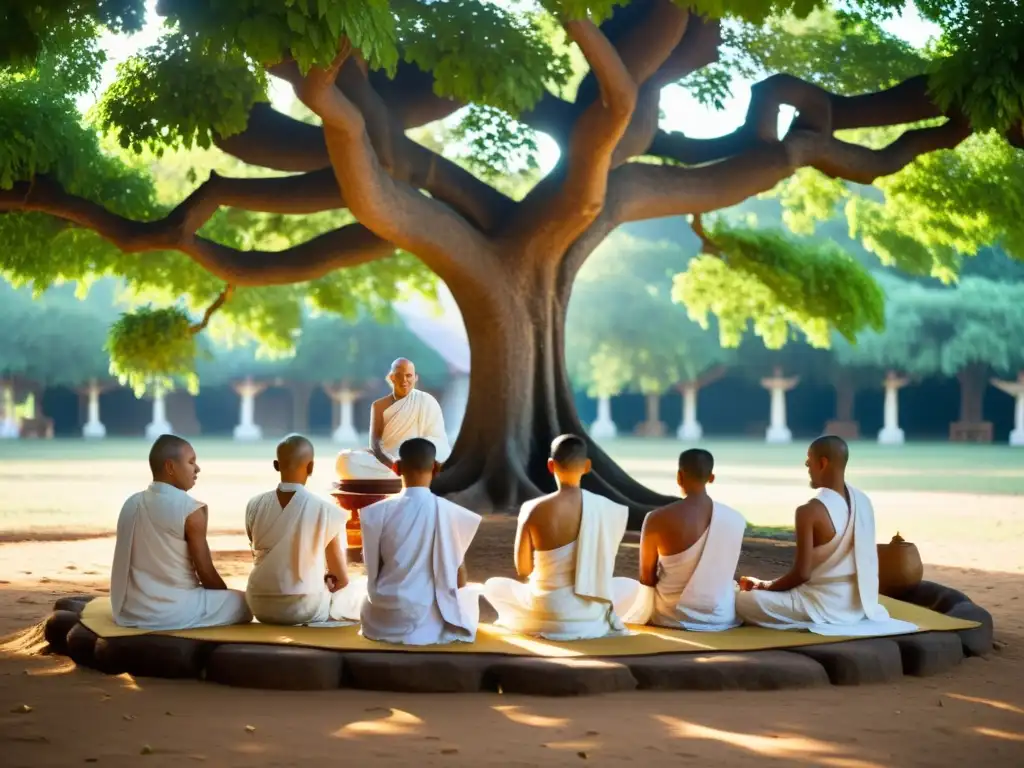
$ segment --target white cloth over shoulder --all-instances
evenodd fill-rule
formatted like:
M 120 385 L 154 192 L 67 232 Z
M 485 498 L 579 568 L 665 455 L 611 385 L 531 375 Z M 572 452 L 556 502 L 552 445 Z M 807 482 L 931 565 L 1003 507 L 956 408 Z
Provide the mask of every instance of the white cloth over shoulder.
M 324 581 L 326 570 L 326 548 L 331 541 L 344 534 L 345 515 L 340 508 L 316 495 L 300 484 L 280 483 L 277 490 L 294 494 L 283 509 L 276 490 L 252 498 L 246 508 L 246 529 L 253 553 L 254 567 L 249 576 L 246 597 L 253 614 L 262 623 L 289 625 L 359 620 L 360 599 L 349 599 L 359 586 L 352 584 L 334 593 L 329 591 Z
M 713 502 L 711 522 L 698 541 L 682 552 L 658 557 L 656 588 L 637 586 L 650 592 L 647 620 L 635 611 L 622 617 L 629 623 L 649 623 L 660 627 L 698 631 L 724 631 L 738 626 L 743 622 L 737 617 L 735 606 L 737 587 L 734 578 L 747 522 L 739 512 L 724 504 Z
M 628 509 L 599 495 L 583 491 L 583 509 L 577 540 L 554 550 L 534 552 L 534 569 L 527 583 L 505 578 L 493 577 L 484 584 L 484 596 L 498 612 L 497 625 L 519 633 L 534 635 L 557 641 L 597 638 L 613 634 L 626 634 L 627 630 L 616 609 L 623 610 L 635 600 L 637 582 L 613 577 L 616 555 L 628 522 Z M 522 529 L 540 500 L 535 500 L 522 505 L 519 516 L 517 539 L 524 534 Z
M 828 636 L 878 636 L 904 634 L 916 631 L 917 625 L 892 618 L 878 600 L 878 567 L 873 506 L 862 490 L 846 485 L 853 506 L 849 508 L 843 496 L 830 489 L 822 489 L 816 497 L 827 509 L 837 534 L 828 544 L 816 548 L 817 563 L 808 582 L 788 591 L 754 590 L 737 595 L 737 610 L 741 618 L 748 623 L 776 629 L 806 629 L 813 633 Z
M 428 393 L 414 389 L 405 397 L 396 401 L 385 410 L 383 415 L 384 423 L 381 439 L 381 450 L 393 460 L 397 460 L 401 443 L 413 438 L 421 438 L 429 440 L 435 445 L 438 461 L 442 463 L 450 457 L 451 450 L 444 424 L 442 410 L 436 399 Z M 336 463 L 337 474 L 343 479 L 396 479 L 390 468 L 383 466 L 369 450 L 345 450 L 339 453 Z
M 405 488 L 400 494 L 364 508 L 360 511 L 367 596 L 361 611 L 362 635 L 372 640 L 413 645 L 425 645 L 474 641 L 479 621 L 479 584 L 458 588 L 458 571 L 481 522 L 479 515 L 435 495 L 427 488 Z
M 152 630 L 171 630 L 248 623 L 252 618 L 242 593 L 234 590 L 210 590 L 201 586 L 189 552 L 184 530 L 186 518 L 205 505 L 177 487 L 154 481 L 146 490 L 133 495 L 126 500 L 119 515 L 111 576 L 110 596 L 113 619 L 120 626 Z

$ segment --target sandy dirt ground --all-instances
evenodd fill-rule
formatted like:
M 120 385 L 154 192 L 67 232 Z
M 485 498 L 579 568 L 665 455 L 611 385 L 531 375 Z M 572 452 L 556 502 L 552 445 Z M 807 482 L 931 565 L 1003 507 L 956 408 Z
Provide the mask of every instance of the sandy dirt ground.
M 74 667 L 67 659 L 37 654 L 37 633 L 25 630 L 45 618 L 57 596 L 80 593 L 106 593 L 112 538 L 0 543 L 0 761 L 4 766 L 139 765 L 294 766 L 344 762 L 350 764 L 476 766 L 616 765 L 657 761 L 663 765 L 880 767 L 884 766 L 1024 766 L 1024 606 L 1019 548 L 1001 547 L 994 553 L 980 545 L 943 541 L 943 562 L 958 558 L 963 566 L 928 566 L 926 576 L 964 591 L 994 614 L 999 650 L 987 659 L 969 659 L 948 675 L 922 679 L 906 678 L 894 685 L 760 693 L 626 693 L 566 700 L 499 695 L 412 695 L 343 690 L 319 693 L 250 691 L 196 682 L 111 677 Z M 514 523 L 505 517 L 486 520 L 468 558 L 471 578 L 513 574 L 511 551 Z M 749 541 L 739 570 L 768 578 L 783 571 L 793 554 L 786 543 Z M 216 563 L 232 586 L 243 586 L 251 559 L 242 536 L 213 537 Z M 623 545 L 617 571 L 635 574 L 637 549 L 634 536 Z M 929 542 L 917 538 L 927 559 Z

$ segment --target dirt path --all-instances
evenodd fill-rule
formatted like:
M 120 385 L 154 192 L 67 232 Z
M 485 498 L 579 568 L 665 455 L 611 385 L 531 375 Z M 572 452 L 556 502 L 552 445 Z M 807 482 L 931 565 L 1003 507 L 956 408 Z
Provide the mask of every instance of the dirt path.
M 552 700 L 491 694 L 430 696 L 340 690 L 322 693 L 249 691 L 187 681 L 134 680 L 77 669 L 64 658 L 22 654 L 25 640 L 10 640 L 0 654 L 0 751 L 5 766 L 130 765 L 174 766 L 201 762 L 219 766 L 283 766 L 331 763 L 458 766 L 615 765 L 655 761 L 667 765 L 875 767 L 879 766 L 1024 766 L 1024 575 L 947 567 L 929 567 L 926 576 L 963 590 L 994 614 L 1001 650 L 986 660 L 970 659 L 948 676 L 905 680 L 894 685 L 766 693 L 631 693 L 571 700 Z M 112 539 L 0 544 L 0 635 L 12 635 L 44 618 L 57 595 L 105 591 Z M 511 549 L 514 523 L 506 519 L 486 521 L 467 561 L 473 578 L 513 573 Z M 779 573 L 789 563 L 789 546 L 772 542 L 750 542 L 739 570 L 766 577 Z M 232 585 L 243 586 L 250 559 L 242 536 L 214 538 L 218 566 Z M 627 540 L 618 563 L 619 573 L 635 574 L 637 549 Z M 985 554 L 964 551 L 965 564 Z M 23 704 L 33 708 L 28 714 L 11 712 Z

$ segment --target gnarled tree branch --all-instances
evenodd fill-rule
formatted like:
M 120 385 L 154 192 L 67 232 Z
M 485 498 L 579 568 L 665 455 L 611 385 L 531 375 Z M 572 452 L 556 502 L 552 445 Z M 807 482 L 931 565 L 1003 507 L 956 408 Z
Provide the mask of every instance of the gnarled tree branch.
M 464 269 L 472 272 L 484 267 L 476 260 L 491 248 L 484 235 L 445 204 L 422 194 L 404 181 L 393 179 L 382 166 L 367 131 L 367 120 L 363 113 L 335 84 L 341 69 L 350 56 L 350 45 L 344 40 L 338 56 L 329 68 L 314 67 L 303 77 L 294 64 L 281 65 L 275 72 L 290 82 L 298 98 L 323 121 L 327 149 L 339 186 L 344 190 L 348 208 L 361 223 L 384 239 L 419 256 L 443 279 L 458 276 Z
M 574 127 L 567 152 L 558 170 L 539 183 L 522 202 L 522 215 L 509 221 L 509 228 L 523 233 L 525 251 L 563 252 L 590 224 L 600 212 L 603 206 L 612 156 L 632 117 L 637 98 L 637 85 L 629 70 L 605 35 L 589 20 L 567 22 L 566 29 L 586 57 L 599 82 L 601 98 L 589 106 Z
M 233 295 L 234 289 L 234 285 L 228 284 L 224 289 L 206 310 L 200 322 L 192 325 L 189 329 L 190 333 L 195 334 L 199 333 L 207 327 L 212 317 L 229 299 Z
M 0 212 L 41 212 L 93 231 L 126 253 L 174 250 L 184 253 L 213 275 L 234 286 L 266 286 L 290 284 L 319 278 L 336 269 L 359 265 L 386 258 L 394 253 L 395 247 L 358 224 L 348 225 L 283 251 L 241 251 L 198 236 L 183 226 L 190 218 L 188 201 L 163 219 L 149 222 L 140 222 L 117 215 L 90 201 L 67 193 L 57 182 L 45 176 L 38 176 L 30 183 L 21 181 L 10 190 L 0 191 Z M 284 181 L 276 178 L 244 181 Z

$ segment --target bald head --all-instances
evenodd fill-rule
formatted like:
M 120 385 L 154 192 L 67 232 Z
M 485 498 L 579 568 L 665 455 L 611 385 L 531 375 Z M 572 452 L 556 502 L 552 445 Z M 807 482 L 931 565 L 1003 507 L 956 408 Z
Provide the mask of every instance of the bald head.
M 814 440 L 811 444 L 809 449 L 810 453 L 819 458 L 826 459 L 837 469 L 845 470 L 849 457 L 849 451 L 847 443 L 840 437 L 833 435 L 825 435 Z
M 845 470 L 848 462 L 849 452 L 847 443 L 840 437 L 833 435 L 825 435 L 814 440 L 808 448 L 806 464 L 810 479 L 811 488 L 842 488 L 845 483 Z
M 171 434 L 165 434 L 158 437 L 151 447 L 148 459 L 154 481 L 163 482 L 186 491 L 194 487 L 199 471 L 195 451 L 188 441 Z
M 314 450 L 312 443 L 304 436 L 297 434 L 291 434 L 280 441 L 277 447 L 276 456 L 274 467 L 281 474 L 282 482 L 304 483 L 313 470 Z
M 391 365 L 387 379 L 396 398 L 402 398 L 408 395 L 414 389 L 418 380 L 414 364 L 409 360 L 405 358 L 398 358 Z

